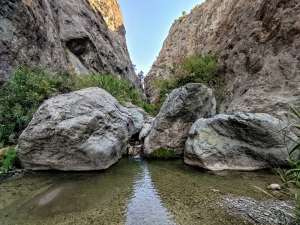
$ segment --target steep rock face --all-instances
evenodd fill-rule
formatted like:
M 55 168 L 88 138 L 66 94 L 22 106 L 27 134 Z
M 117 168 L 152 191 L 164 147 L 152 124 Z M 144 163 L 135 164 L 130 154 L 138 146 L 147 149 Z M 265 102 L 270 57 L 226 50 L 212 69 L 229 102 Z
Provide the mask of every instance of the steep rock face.
M 57 170 L 72 171 L 99 170 L 106 169 L 120 159 L 125 152 L 129 141 L 135 129 L 132 116 L 130 110 L 124 107 L 105 90 L 98 88 L 88 88 L 66 94 L 57 96 L 47 100 L 40 106 L 30 123 L 19 138 L 18 145 L 16 150 L 22 165 L 25 169 L 40 170 L 48 170 L 53 169 Z
M 122 14 L 120 6 L 117 1 L 118 0 L 88 0 L 88 1 L 95 11 L 97 11 L 101 13 L 109 29 L 113 31 L 117 31 L 125 35 L 124 23 Z
M 208 0 L 185 17 L 174 22 L 164 43 L 158 58 L 153 65 L 151 70 L 145 78 L 146 88 L 146 95 L 153 101 L 155 94 L 155 90 L 152 85 L 153 80 L 158 77 L 168 78 L 172 76 L 166 67 L 172 65 L 173 57 L 179 54 L 186 56 L 190 55 L 197 51 L 205 55 L 210 53 L 219 55 L 219 59 L 223 66 L 223 77 L 229 91 L 228 100 L 221 105 L 221 113 L 234 114 L 240 111 L 253 112 L 264 112 L 281 118 L 287 110 L 290 104 L 299 106 L 298 97 L 300 93 L 299 85 L 300 79 L 300 4 L 298 0 L 250 0 Z
M 5 82 L 18 67 L 20 65 L 25 64 L 31 67 L 35 67 L 40 65 L 51 71 L 55 71 L 61 68 L 74 68 L 77 73 L 84 73 L 87 71 L 95 73 L 104 72 L 114 74 L 123 78 L 129 78 L 135 87 L 140 87 L 138 79 L 133 69 L 132 65 L 126 45 L 125 32 L 121 13 L 116 0 L 106 1 L 100 4 L 100 1 L 84 0 L 70 0 L 66 1 L 62 0 L 20 0 L 16 1 L 8 0 L 0 1 L 0 79 L 1 83 Z M 114 16 L 113 10 L 116 10 L 116 16 Z M 104 19 L 101 13 L 105 14 Z

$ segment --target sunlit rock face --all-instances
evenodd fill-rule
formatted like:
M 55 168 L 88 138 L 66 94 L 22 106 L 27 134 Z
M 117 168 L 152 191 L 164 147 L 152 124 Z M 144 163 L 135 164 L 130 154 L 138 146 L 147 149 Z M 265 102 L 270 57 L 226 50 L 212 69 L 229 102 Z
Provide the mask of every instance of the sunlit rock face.
M 117 31 L 125 35 L 124 23 L 122 14 L 120 6 L 117 0 L 88 0 L 88 1 L 95 11 L 101 13 L 109 29 L 113 31 Z
M 109 73 L 124 78 L 129 79 L 134 86 L 139 88 L 140 84 L 132 66 L 126 43 L 125 32 L 121 11 L 116 0 L 102 2 L 98 1 L 76 0 L 29 0 L 17 1 L 5 0 L 0 2 L 0 83 L 6 82 L 20 65 L 24 64 L 32 68 L 42 66 L 48 71 L 54 72 L 62 68 L 68 69 L 69 68 L 74 69 L 78 74 L 91 73 Z
M 165 41 L 158 57 L 145 79 L 146 94 L 150 100 L 155 99 L 156 92 L 152 82 L 158 77 L 169 78 L 173 75 L 167 70 L 172 64 L 173 58 L 179 54 L 187 57 L 197 51 L 204 55 L 211 54 L 218 54 L 219 60 L 223 66 L 223 71 L 221 75 L 225 82 L 229 93 L 227 100 L 221 106 L 221 113 L 230 114 L 235 114 L 240 111 L 247 112 L 261 112 L 270 114 L 280 119 L 284 117 L 290 104 L 300 108 L 299 100 L 300 92 L 299 86 L 300 78 L 300 7 L 299 0 L 290 0 L 286 1 L 278 0 L 207 0 L 189 14 L 174 22 Z

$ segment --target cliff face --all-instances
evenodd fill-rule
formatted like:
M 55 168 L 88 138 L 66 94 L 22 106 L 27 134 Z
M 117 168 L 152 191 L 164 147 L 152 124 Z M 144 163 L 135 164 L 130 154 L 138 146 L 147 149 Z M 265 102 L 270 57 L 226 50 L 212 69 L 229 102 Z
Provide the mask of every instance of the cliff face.
M 166 68 L 172 65 L 172 58 L 178 54 L 191 55 L 197 50 L 204 55 L 212 53 L 219 55 L 219 59 L 223 66 L 223 77 L 230 95 L 220 108 L 223 113 L 233 114 L 240 111 L 253 112 L 265 112 L 280 117 L 285 114 L 290 104 L 299 106 L 300 86 L 300 7 L 299 0 L 225 0 L 208 0 L 185 17 L 173 23 L 168 36 L 158 57 L 145 79 L 147 96 L 153 99 L 155 95 L 155 90 L 152 85 L 153 80 L 158 77 L 168 78 L 172 76 Z
M 113 31 L 117 31 L 124 35 L 126 31 L 125 31 L 123 18 L 120 6 L 117 1 L 118 0 L 88 0 L 88 1 L 95 11 L 101 13 L 109 29 Z
M 135 87 L 139 87 L 139 81 L 133 69 L 127 48 L 125 36 L 125 30 L 121 13 L 120 8 L 116 0 L 108 0 L 104 1 L 94 0 L 2 0 L 0 3 L 0 79 L 1 83 L 5 82 L 20 65 L 25 64 L 33 68 L 40 65 L 51 71 L 55 71 L 61 68 L 74 68 L 79 74 L 91 72 L 95 73 L 102 72 L 114 74 L 123 78 L 129 78 Z

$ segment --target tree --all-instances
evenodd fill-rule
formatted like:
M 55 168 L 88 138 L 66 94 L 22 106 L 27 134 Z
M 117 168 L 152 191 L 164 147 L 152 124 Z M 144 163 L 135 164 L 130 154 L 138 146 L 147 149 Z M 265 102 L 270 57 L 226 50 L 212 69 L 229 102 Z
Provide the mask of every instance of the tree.
M 144 73 L 145 72 L 141 71 L 138 73 L 138 77 L 141 83 L 145 82 L 144 81 L 145 75 L 144 77 Z
M 137 70 L 136 67 L 135 63 L 134 65 L 133 62 L 131 62 L 134 69 L 135 70 Z

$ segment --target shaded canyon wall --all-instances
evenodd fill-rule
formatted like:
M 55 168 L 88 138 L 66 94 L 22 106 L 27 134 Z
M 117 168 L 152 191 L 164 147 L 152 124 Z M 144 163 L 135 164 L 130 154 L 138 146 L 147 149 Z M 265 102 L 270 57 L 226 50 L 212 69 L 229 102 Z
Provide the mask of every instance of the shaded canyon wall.
M 38 66 L 42 66 L 49 71 L 56 71 L 60 68 L 73 68 L 77 72 L 81 74 L 91 72 L 96 73 L 101 72 L 110 73 L 120 77 L 130 79 L 135 87 L 140 87 L 139 81 L 134 71 L 129 55 L 126 44 L 124 23 L 122 18 L 122 14 L 117 0 L 109 0 L 103 1 L 93 0 L 3 0 L 0 3 L 0 82 L 3 83 L 9 79 L 11 75 L 20 65 L 24 64 L 33 68 Z

